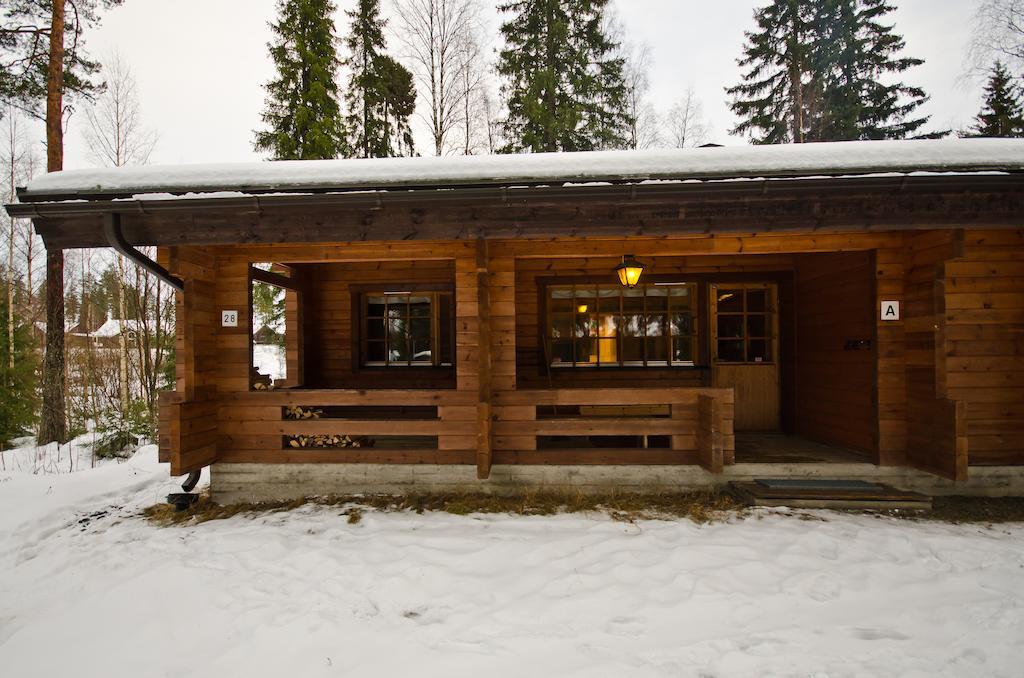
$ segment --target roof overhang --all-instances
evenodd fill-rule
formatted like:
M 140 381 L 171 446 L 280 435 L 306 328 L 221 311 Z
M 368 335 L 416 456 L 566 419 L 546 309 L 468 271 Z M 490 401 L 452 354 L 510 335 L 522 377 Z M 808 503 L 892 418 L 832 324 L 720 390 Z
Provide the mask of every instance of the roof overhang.
M 368 240 L 438 240 L 480 238 L 539 238 L 563 236 L 659 236 L 688 233 L 904 229 L 954 227 L 1024 227 L 1024 172 L 986 172 L 974 173 L 915 173 L 854 176 L 673 181 L 653 183 L 615 182 L 569 185 L 427 187 L 393 190 L 233 195 L 83 199 L 18 203 L 6 207 L 12 216 L 32 219 L 49 247 L 102 247 L 108 244 L 104 231 L 104 215 L 118 214 L 126 241 L 134 245 L 160 245 L 355 241 Z

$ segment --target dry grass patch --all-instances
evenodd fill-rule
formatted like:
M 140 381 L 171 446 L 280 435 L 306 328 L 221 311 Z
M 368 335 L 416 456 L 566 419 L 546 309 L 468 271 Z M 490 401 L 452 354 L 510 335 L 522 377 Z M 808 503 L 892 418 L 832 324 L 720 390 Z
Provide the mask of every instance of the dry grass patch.
M 350 524 L 359 524 L 366 510 L 393 512 L 412 511 L 420 514 L 430 511 L 462 515 L 474 514 L 551 515 L 562 513 L 599 512 L 617 520 L 630 521 L 641 519 L 673 519 L 686 518 L 698 523 L 706 523 L 746 514 L 748 508 L 726 491 L 702 491 L 666 494 L 627 494 L 593 495 L 580 492 L 537 491 L 508 495 L 495 495 L 483 493 L 417 493 L 402 495 L 370 495 L 315 497 L 299 500 L 221 505 L 214 502 L 205 494 L 187 510 L 179 511 L 169 504 L 154 505 L 144 510 L 143 515 L 155 524 L 166 525 L 194 524 L 244 515 L 252 517 L 266 513 L 292 510 L 308 503 L 320 506 L 345 506 L 343 513 Z

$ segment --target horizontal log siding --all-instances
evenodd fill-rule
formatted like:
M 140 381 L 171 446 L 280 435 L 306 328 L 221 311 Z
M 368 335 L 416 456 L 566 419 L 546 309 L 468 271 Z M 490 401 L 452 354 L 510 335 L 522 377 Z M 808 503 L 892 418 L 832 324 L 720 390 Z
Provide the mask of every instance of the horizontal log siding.
M 945 317 L 944 324 L 945 389 L 949 398 L 965 403 L 969 464 L 974 465 L 1024 464 L 1024 230 L 1011 231 L 967 231 L 964 235 L 961 256 L 944 264 Z
M 455 388 L 454 371 L 413 368 L 403 370 L 399 368 L 357 370 L 358 348 L 354 345 L 359 332 L 353 312 L 354 293 L 351 285 L 376 285 L 382 290 L 401 289 L 403 285 L 422 283 L 454 283 L 454 262 L 450 260 L 429 260 L 425 261 L 390 261 L 312 264 L 302 266 L 304 279 L 308 280 L 303 328 L 307 364 L 306 386 L 314 388 Z

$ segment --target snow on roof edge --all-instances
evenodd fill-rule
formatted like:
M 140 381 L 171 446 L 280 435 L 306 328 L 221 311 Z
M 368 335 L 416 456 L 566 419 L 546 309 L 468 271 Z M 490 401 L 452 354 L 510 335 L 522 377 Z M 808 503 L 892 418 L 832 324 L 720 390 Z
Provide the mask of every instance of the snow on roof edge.
M 31 181 L 21 194 L 22 201 L 58 195 L 211 192 L 356 188 L 388 188 L 468 184 L 507 184 L 513 182 L 554 182 L 645 181 L 661 179 L 828 175 L 887 172 L 1024 170 L 1024 139 L 947 139 L 943 140 L 865 141 L 685 149 L 440 157 L 321 160 L 151 166 L 69 170 L 43 175 Z

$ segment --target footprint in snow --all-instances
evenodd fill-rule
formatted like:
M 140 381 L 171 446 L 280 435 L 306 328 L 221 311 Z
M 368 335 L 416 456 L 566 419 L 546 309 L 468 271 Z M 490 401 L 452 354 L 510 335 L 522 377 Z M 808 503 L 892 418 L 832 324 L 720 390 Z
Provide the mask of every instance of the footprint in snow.
M 892 629 L 862 628 L 856 628 L 852 630 L 854 636 L 862 640 L 874 641 L 875 640 L 908 640 L 909 636 Z

